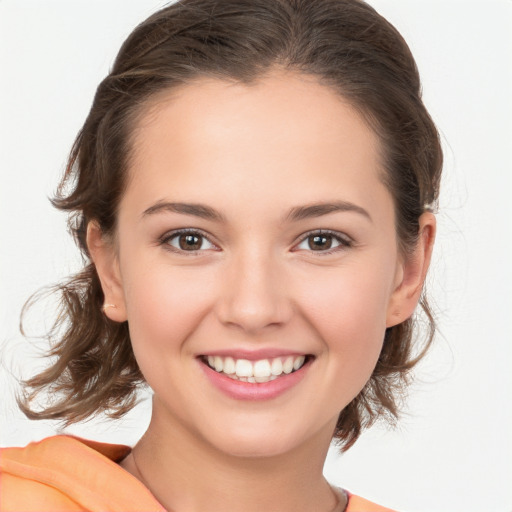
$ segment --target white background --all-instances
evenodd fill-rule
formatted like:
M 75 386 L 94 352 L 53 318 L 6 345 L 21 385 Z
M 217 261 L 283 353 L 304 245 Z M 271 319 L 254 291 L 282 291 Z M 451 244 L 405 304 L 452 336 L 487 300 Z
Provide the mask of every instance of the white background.
M 425 101 L 442 133 L 446 157 L 437 246 L 429 284 L 431 295 L 435 298 L 440 334 L 429 358 L 420 367 L 410 395 L 408 412 L 395 432 L 378 427 L 365 434 L 351 451 L 339 458 L 333 450 L 326 463 L 326 474 L 332 482 L 404 512 L 512 512 L 512 200 L 512 2 L 508 0 L 371 0 L 371 4 L 397 26 L 411 46 L 423 78 Z M 53 210 L 46 197 L 53 193 L 73 140 L 88 111 L 96 86 L 106 73 L 122 41 L 137 23 L 166 2 L 155 0 L 0 0 L 0 342 L 2 346 L 0 445 L 21 444 L 54 433 L 54 424 L 27 422 L 16 409 L 13 393 L 17 385 L 13 376 L 33 371 L 35 349 L 18 332 L 19 311 L 26 298 L 39 287 L 58 280 L 80 265 L 77 252 L 65 231 L 65 216 Z M 94 422 L 71 428 L 75 434 L 111 442 L 134 443 L 146 426 L 150 405 L 147 399 L 120 424 Z M 44 314 L 40 314 L 38 329 L 43 330 Z

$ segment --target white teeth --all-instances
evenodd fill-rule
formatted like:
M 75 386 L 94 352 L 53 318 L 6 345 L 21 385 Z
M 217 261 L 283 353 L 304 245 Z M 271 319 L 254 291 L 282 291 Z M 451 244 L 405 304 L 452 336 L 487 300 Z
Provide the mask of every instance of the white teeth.
M 283 367 L 282 362 L 280 358 L 277 358 L 272 361 L 271 370 L 272 375 L 277 376 L 283 373 Z
M 294 370 L 298 370 L 304 363 L 305 359 L 305 356 L 301 356 L 297 358 L 296 358 L 293 363 L 293 368 Z
M 269 361 L 267 360 L 259 360 L 254 363 L 253 373 L 255 377 L 270 377 L 271 373 L 271 366 Z
M 305 364 L 306 356 L 290 356 L 279 358 L 258 360 L 253 362 L 245 359 L 240 359 L 236 360 L 232 357 L 210 356 L 207 357 L 208 365 L 217 372 L 222 373 L 233 379 L 253 383 L 261 383 L 268 382 L 275 379 L 284 374 L 289 374 L 300 369 Z
M 224 365 L 223 372 L 227 374 L 235 374 L 235 362 L 233 358 L 229 357 L 227 357 L 224 361 Z
M 286 359 L 283 364 L 283 372 L 286 374 L 288 374 L 292 372 L 294 364 L 294 358 L 290 356 L 291 357 L 286 358 Z
M 214 361 L 214 366 L 216 371 L 218 372 L 222 372 L 223 370 L 224 364 L 222 358 L 218 356 L 215 356 Z
M 253 376 L 253 366 L 251 362 L 247 360 L 243 359 L 240 359 L 236 361 L 235 370 L 235 372 L 238 377 L 248 377 Z

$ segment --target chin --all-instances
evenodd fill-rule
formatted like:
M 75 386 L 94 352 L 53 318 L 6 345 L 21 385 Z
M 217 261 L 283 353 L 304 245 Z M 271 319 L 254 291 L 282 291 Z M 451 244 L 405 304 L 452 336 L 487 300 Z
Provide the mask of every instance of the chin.
M 217 432 L 209 431 L 209 441 L 217 450 L 233 457 L 246 458 L 269 458 L 282 456 L 291 452 L 302 449 L 311 442 L 313 436 L 308 436 L 306 432 L 299 429 L 292 429 L 290 424 L 286 425 L 289 428 L 283 428 L 283 425 L 271 428 L 267 425 L 255 424 L 251 426 L 246 426 L 239 425 L 238 428 L 229 428 L 219 429 Z M 327 444 L 330 442 L 330 436 L 325 436 Z
M 278 457 L 290 452 L 297 446 L 295 443 L 287 443 L 280 440 L 269 440 L 268 438 L 263 440 L 260 435 L 260 439 L 252 441 L 247 439 L 243 440 L 232 439 L 228 442 L 216 448 L 230 456 L 240 458 L 260 458 L 258 459 Z

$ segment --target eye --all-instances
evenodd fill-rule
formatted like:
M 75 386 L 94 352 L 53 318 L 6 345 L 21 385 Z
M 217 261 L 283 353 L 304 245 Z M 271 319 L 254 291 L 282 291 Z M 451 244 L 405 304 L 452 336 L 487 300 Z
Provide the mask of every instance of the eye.
M 197 231 L 189 230 L 181 230 L 168 234 L 162 239 L 162 243 L 167 245 L 175 251 L 194 252 L 214 249 L 218 249 L 205 235 Z
M 337 250 L 352 246 L 352 240 L 347 237 L 347 236 L 340 233 L 335 233 L 327 231 L 318 231 L 307 234 L 294 249 L 297 250 L 302 250 L 327 253 L 335 252 Z

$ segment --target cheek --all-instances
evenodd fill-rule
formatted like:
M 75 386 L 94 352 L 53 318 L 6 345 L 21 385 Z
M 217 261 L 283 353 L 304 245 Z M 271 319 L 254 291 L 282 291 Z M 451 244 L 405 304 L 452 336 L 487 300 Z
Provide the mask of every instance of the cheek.
M 332 378 L 341 378 L 346 382 L 351 383 L 351 392 L 355 396 L 370 377 L 381 351 L 386 327 L 386 316 L 391 287 L 389 272 L 382 272 L 378 267 L 365 266 L 358 268 L 343 268 L 329 275 L 319 276 L 314 280 L 315 286 L 310 286 L 301 294 L 303 298 L 302 309 L 305 313 L 309 322 L 320 336 L 327 350 Z
M 125 283 L 125 298 L 133 347 L 138 358 L 141 346 L 145 351 L 141 356 L 147 355 L 152 346 L 161 353 L 168 351 L 177 352 L 187 348 L 185 341 L 201 321 L 211 300 L 210 296 L 213 291 L 209 275 L 199 275 L 200 271 L 184 267 L 175 267 L 154 263 L 147 266 L 151 271 L 141 272 L 136 269 L 127 269 Z
M 350 333 L 354 336 L 360 335 L 369 330 L 385 328 L 387 308 L 390 296 L 391 286 L 390 272 L 382 272 L 378 269 L 367 266 L 357 266 L 360 268 L 349 268 L 335 269 L 331 272 L 318 273 L 308 279 L 300 294 L 305 311 L 309 311 L 312 320 L 320 329 L 335 333 L 339 327 L 344 326 L 342 332 Z

